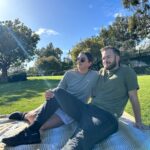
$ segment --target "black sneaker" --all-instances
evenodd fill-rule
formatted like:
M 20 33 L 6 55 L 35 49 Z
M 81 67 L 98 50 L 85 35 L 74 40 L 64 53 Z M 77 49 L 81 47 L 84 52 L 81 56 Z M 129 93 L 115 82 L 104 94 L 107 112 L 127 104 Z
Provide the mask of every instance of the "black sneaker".
M 11 114 L 10 113 L 9 119 L 21 121 L 25 120 L 25 118 L 24 118 L 26 113 L 18 112 L 19 111 L 15 112 Z
M 15 146 L 27 144 L 34 144 L 41 143 L 40 135 L 39 131 L 32 131 L 27 128 L 25 129 L 16 135 L 14 136 L 2 139 L 2 142 L 6 144 L 6 146 Z

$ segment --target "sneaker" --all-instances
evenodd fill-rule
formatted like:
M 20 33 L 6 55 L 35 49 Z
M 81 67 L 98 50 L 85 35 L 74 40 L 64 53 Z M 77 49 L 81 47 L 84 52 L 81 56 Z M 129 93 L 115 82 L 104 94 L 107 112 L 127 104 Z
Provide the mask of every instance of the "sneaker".
M 19 111 L 12 113 L 11 115 L 10 113 L 9 119 L 21 121 L 25 120 L 24 119 L 24 117 L 26 113 L 18 112 Z
M 34 144 L 41 143 L 40 135 L 39 131 L 31 131 L 31 130 L 27 128 L 25 129 L 16 135 L 11 137 L 1 139 L 3 140 L 1 141 L 7 145 L 5 146 L 15 146 L 27 144 Z

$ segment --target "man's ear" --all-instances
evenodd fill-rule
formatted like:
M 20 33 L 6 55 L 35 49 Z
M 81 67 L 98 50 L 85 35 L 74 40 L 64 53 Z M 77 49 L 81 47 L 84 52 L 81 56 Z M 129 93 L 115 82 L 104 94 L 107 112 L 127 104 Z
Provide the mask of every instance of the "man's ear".
M 116 55 L 117 62 L 119 63 L 120 61 L 120 56 Z

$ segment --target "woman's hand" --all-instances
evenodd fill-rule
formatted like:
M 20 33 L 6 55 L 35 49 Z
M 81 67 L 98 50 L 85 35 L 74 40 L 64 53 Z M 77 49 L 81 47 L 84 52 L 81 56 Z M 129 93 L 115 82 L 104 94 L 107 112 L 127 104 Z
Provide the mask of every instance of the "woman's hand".
M 54 97 L 54 94 L 52 90 L 47 90 L 45 93 L 45 99 L 48 100 L 49 100 Z

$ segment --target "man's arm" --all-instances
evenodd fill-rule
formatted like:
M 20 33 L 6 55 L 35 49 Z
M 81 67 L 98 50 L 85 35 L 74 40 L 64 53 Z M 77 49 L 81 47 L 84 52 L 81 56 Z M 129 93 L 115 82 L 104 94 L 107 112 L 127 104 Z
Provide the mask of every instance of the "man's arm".
M 137 128 L 144 129 L 150 129 L 148 126 L 146 126 L 142 123 L 141 114 L 140 104 L 139 103 L 137 90 L 131 90 L 133 91 L 129 91 L 129 98 L 131 102 L 134 114 L 135 118 L 135 124 Z

